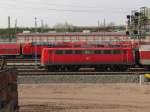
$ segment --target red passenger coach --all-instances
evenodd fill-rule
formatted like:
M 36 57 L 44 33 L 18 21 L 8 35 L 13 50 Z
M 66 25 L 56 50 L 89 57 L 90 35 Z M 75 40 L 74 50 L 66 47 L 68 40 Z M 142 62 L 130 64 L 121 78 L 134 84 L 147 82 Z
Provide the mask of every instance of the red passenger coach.
M 139 60 L 141 65 L 145 66 L 146 67 L 147 67 L 150 66 L 150 45 L 140 45 L 139 52 L 139 56 L 140 60 Z M 150 67 L 149 67 L 149 68 L 150 68 Z
M 0 55 L 3 56 L 10 57 L 14 57 L 20 55 L 20 51 L 21 49 L 20 44 L 12 43 L 14 44 L 10 43 L 12 44 L 0 44 Z
M 132 48 L 123 47 L 111 48 L 107 47 L 103 47 L 101 48 L 47 48 L 43 49 L 42 55 L 41 58 L 41 65 L 46 67 L 50 70 L 52 71 L 55 70 L 78 70 L 79 68 L 86 67 L 92 67 L 96 69 L 97 70 L 125 70 L 130 66 L 134 65 L 135 64 L 134 53 Z

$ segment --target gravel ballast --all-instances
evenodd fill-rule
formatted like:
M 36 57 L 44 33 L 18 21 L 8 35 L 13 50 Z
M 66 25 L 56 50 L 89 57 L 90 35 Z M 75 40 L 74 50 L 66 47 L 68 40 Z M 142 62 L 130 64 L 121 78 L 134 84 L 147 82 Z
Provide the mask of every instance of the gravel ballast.
M 40 75 L 36 76 L 18 76 L 18 83 L 21 84 L 25 84 L 27 83 L 32 84 L 49 83 L 139 83 L 139 75 Z

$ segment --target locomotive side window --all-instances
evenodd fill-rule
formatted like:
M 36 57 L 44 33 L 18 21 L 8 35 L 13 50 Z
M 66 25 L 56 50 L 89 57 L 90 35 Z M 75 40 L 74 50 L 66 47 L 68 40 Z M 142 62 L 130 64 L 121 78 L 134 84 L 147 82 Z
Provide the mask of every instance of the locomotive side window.
M 82 51 L 80 50 L 75 50 L 74 53 L 77 54 L 82 54 Z
M 94 54 L 94 51 L 92 50 L 86 50 L 82 52 L 85 54 Z
M 102 54 L 102 51 L 100 50 L 95 50 L 95 52 L 94 50 L 95 54 Z
M 56 50 L 55 53 L 58 54 L 64 54 L 62 50 Z
M 84 53 L 82 54 L 90 54 L 90 51 L 86 50 L 82 52 Z
M 104 50 L 104 52 L 103 50 L 104 54 L 111 54 L 111 50 Z
M 66 50 L 65 49 L 64 54 L 73 54 L 73 51 L 71 50 Z
M 121 51 L 119 50 L 115 50 L 114 49 L 113 54 L 121 54 Z

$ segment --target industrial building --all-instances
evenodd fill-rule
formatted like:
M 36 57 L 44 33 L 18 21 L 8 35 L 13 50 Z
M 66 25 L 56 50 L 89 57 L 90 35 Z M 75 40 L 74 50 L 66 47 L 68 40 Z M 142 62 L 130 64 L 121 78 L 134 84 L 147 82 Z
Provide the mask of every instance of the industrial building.
M 59 32 L 55 32 L 53 33 L 20 33 L 16 35 L 16 39 L 17 43 L 32 42 L 57 42 L 55 41 L 62 42 L 73 42 L 86 41 L 90 42 L 88 41 L 99 41 L 104 40 L 102 41 L 119 40 L 127 40 L 128 38 L 128 37 L 125 32 L 86 32 L 88 33 L 82 32 L 65 32 L 57 33 Z

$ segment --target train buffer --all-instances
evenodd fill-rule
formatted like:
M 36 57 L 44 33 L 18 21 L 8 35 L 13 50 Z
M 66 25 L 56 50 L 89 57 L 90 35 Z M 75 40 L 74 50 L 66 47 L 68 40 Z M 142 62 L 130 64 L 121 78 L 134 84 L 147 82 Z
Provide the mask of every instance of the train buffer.
M 146 73 L 148 74 L 144 74 L 144 82 L 150 82 L 150 73 Z

